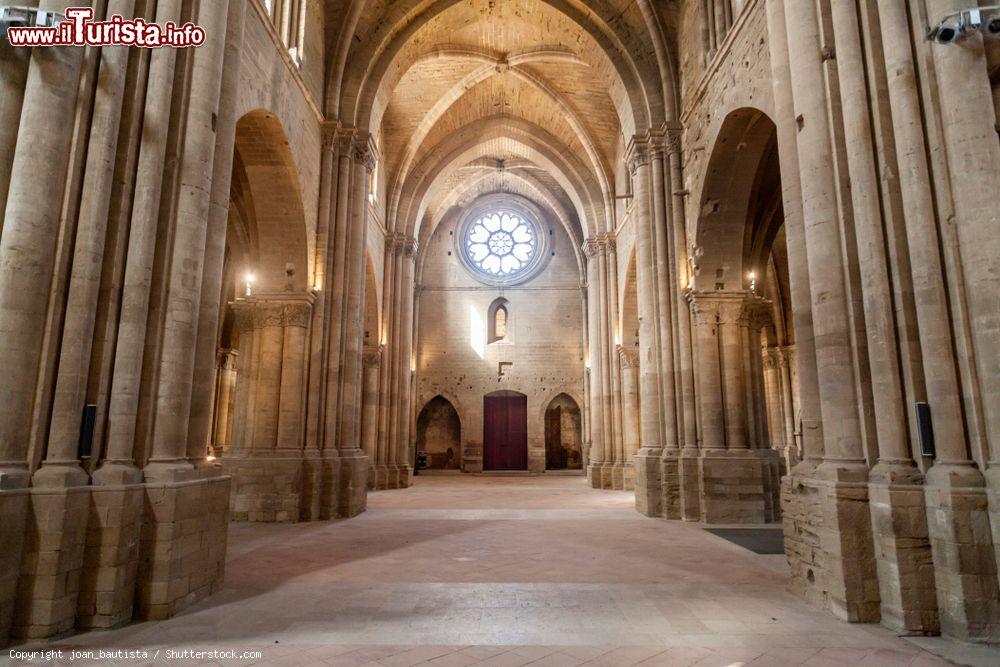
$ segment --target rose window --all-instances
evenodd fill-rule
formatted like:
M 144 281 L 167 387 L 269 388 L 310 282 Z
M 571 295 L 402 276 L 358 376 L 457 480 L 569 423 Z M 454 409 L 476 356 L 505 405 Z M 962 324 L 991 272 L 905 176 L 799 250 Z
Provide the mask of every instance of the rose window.
M 530 266 L 537 250 L 537 241 L 534 227 L 515 213 L 495 212 L 482 216 L 467 227 L 465 238 L 465 244 L 469 259 L 476 268 L 488 275 L 503 278 L 512 277 L 520 273 Z

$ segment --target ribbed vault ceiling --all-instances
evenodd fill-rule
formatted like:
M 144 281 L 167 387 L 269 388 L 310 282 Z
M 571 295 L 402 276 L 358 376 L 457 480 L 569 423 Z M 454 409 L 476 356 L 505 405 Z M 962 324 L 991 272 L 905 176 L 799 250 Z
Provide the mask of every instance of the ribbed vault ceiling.
M 673 75 L 663 77 L 663 64 L 671 71 L 672 53 L 663 37 L 676 1 L 650 0 L 328 0 L 328 31 L 332 45 L 327 94 L 328 116 L 373 135 L 380 152 L 380 170 L 387 186 L 386 223 L 389 229 L 425 238 L 442 219 L 483 196 L 504 191 L 529 199 L 554 216 L 576 242 L 613 228 L 615 165 L 630 137 L 673 118 Z

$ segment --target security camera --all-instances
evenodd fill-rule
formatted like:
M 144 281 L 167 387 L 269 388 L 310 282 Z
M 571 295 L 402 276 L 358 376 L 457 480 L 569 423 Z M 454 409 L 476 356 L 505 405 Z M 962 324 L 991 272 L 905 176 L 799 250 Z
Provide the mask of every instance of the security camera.
M 53 11 L 41 10 L 37 8 L 20 6 L 0 6 L 0 36 L 5 36 L 9 27 L 54 27 L 65 19 L 64 15 Z
M 929 31 L 928 38 L 941 44 L 951 44 L 975 32 L 981 32 L 985 38 L 1000 38 L 1000 4 L 983 7 L 975 7 L 945 16 L 937 25 Z

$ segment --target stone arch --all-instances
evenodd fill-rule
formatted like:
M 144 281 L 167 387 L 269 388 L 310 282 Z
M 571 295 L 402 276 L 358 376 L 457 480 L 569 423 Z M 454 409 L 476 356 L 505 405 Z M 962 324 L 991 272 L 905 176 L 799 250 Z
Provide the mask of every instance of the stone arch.
M 262 292 L 307 292 L 310 287 L 306 222 L 297 172 L 282 124 L 276 115 L 266 110 L 255 110 L 246 114 L 237 122 L 235 145 L 237 163 L 241 171 L 239 182 L 243 190 L 237 194 L 244 204 L 242 210 L 246 244 L 247 269 L 255 275 L 253 289 Z
M 458 412 L 452 403 L 442 395 L 438 394 L 432 398 L 423 406 L 416 420 L 416 450 L 428 454 L 428 467 L 432 469 L 460 469 L 462 462 L 462 425 Z
M 581 470 L 583 466 L 583 448 L 582 415 L 580 406 L 571 396 L 563 392 L 554 397 L 546 406 L 544 419 L 545 433 L 546 470 Z
M 772 197 L 764 206 L 771 212 L 761 211 L 761 203 L 754 199 L 764 190 L 765 180 L 776 175 L 780 183 L 780 174 L 777 170 L 777 130 L 772 120 L 760 109 L 745 107 L 733 111 L 725 118 L 713 142 L 709 160 L 698 196 L 697 218 L 693 236 L 695 248 L 692 259 L 695 267 L 694 287 L 703 291 L 738 291 L 749 288 L 749 272 L 762 270 L 757 266 L 766 256 L 780 223 L 780 189 L 776 200 Z

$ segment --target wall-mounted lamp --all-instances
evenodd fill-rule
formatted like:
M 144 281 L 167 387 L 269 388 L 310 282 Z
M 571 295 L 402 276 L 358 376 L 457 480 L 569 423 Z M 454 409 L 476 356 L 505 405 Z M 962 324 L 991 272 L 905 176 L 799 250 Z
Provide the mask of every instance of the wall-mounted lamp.
M 756 285 L 755 272 L 752 271 L 748 273 L 748 278 L 750 282 L 750 288 L 749 286 L 750 291 L 756 294 Z
M 252 286 L 255 280 L 255 277 L 253 273 L 247 272 L 245 280 L 245 296 L 250 297 L 252 294 Z

